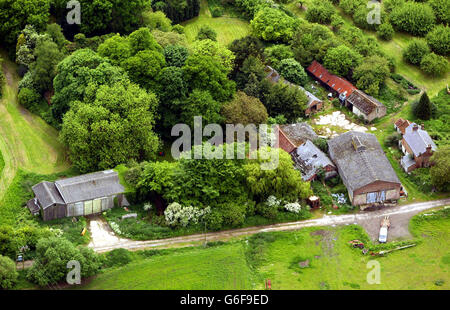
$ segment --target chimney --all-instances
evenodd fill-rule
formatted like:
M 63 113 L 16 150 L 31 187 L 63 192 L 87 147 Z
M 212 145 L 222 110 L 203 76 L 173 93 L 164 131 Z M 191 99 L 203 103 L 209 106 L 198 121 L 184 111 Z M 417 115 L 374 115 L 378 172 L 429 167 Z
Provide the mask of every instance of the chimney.
M 416 124 L 414 124 L 413 127 L 413 131 L 417 131 L 419 126 Z
M 422 122 L 421 127 L 422 128 L 420 129 L 425 130 L 425 126 Z
M 429 153 L 431 153 L 432 146 L 430 145 L 432 144 L 428 144 L 427 149 L 426 147 L 426 152 Z

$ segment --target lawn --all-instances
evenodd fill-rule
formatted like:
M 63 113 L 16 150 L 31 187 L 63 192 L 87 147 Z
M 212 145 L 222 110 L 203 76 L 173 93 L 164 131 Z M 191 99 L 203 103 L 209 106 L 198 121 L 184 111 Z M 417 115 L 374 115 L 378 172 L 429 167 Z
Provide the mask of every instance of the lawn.
M 133 261 L 125 267 L 105 269 L 102 273 L 86 284 L 77 288 L 86 289 L 216 289 L 264 289 L 264 279 L 271 279 L 272 289 L 450 289 L 450 245 L 448 241 L 450 234 L 449 208 L 438 211 L 428 211 L 422 215 L 415 216 L 410 224 L 410 229 L 417 241 L 417 246 L 376 257 L 362 254 L 360 249 L 351 248 L 347 242 L 356 238 L 365 241 L 369 239 L 361 227 L 354 225 L 339 227 L 317 227 L 288 232 L 264 233 L 206 248 L 202 247 L 162 250 L 141 251 L 135 252 Z M 381 269 L 380 276 L 381 284 L 368 284 L 366 279 L 369 271 L 366 264 L 371 260 L 379 261 Z M 299 263 L 309 262 L 300 267 Z
M 7 82 L 3 86 L 3 97 L 0 102 L 0 152 L 3 156 L 4 166 L 0 179 L 0 201 L 9 185 L 11 184 L 19 168 L 26 171 L 43 174 L 47 174 L 64 171 L 68 169 L 70 165 L 66 157 L 66 151 L 62 144 L 58 141 L 58 134 L 57 130 L 47 124 L 39 117 L 31 113 L 18 104 L 17 99 L 17 90 L 19 78 L 16 72 L 16 65 L 9 60 L 5 52 L 0 49 L 0 54 L 4 61 L 2 69 L 5 74 Z
M 134 262 L 120 269 L 108 270 L 98 276 L 91 282 L 81 288 L 86 289 L 108 289 L 137 290 L 141 289 L 162 290 L 174 290 L 179 289 L 186 290 L 217 289 L 222 290 L 249 289 L 253 288 L 254 277 L 246 262 L 242 243 L 238 242 L 207 248 L 202 247 L 179 250 L 170 250 L 169 254 L 156 256 L 143 260 Z
M 217 41 L 223 45 L 226 46 L 235 40 L 250 34 L 250 26 L 248 22 L 238 18 L 230 17 L 225 15 L 221 17 L 214 18 L 212 17 L 206 0 L 202 0 L 199 16 L 181 24 L 185 27 L 185 33 L 189 42 L 194 41 L 200 28 L 206 24 L 215 30 L 217 34 Z
M 426 216 L 424 220 L 413 224 L 412 231 L 415 236 L 423 239 L 423 242 L 412 248 L 394 252 L 382 257 L 363 256 L 360 250 L 351 248 L 347 242 L 353 239 L 360 239 L 364 237 L 356 226 L 317 228 L 304 229 L 296 232 L 278 233 L 274 242 L 270 243 L 266 251 L 267 255 L 264 263 L 259 269 L 264 278 L 271 279 L 273 289 L 424 289 L 450 289 L 450 245 L 448 241 L 450 237 L 450 223 L 448 215 L 444 218 L 433 219 L 433 216 Z M 367 262 L 374 259 L 380 263 L 381 271 L 381 284 L 368 284 L 366 278 L 369 270 L 366 266 Z M 309 260 L 309 266 L 301 268 L 298 263 Z

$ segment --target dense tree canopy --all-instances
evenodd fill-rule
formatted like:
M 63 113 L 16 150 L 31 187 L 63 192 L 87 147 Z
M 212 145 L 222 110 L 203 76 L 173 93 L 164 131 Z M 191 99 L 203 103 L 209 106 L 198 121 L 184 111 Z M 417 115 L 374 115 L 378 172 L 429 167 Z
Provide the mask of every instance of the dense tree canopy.
M 88 90 L 96 89 L 98 86 L 106 84 L 111 85 L 117 82 L 128 80 L 127 74 L 120 68 L 111 65 L 107 59 L 98 55 L 90 49 L 82 49 L 77 51 L 60 62 L 57 68 L 58 73 L 54 80 L 54 84 L 55 94 L 52 100 L 52 112 L 56 120 L 61 121 L 63 116 L 68 111 L 72 101 L 83 101 Z
M 64 116 L 61 133 L 61 140 L 68 146 L 71 160 L 81 172 L 86 172 L 112 168 L 131 159 L 142 160 L 153 158 L 159 146 L 158 137 L 152 132 L 155 121 L 154 113 L 158 104 L 156 96 L 141 89 L 136 85 L 125 82 L 111 84 L 111 86 L 103 85 L 98 88 L 90 89 L 90 95 L 82 102 L 75 102 L 71 108 Z
M 390 72 L 388 62 L 386 59 L 379 56 L 374 55 L 366 58 L 358 67 L 356 67 L 353 73 L 353 77 L 357 82 L 356 87 L 374 96 L 378 95 L 379 89 L 381 85 L 383 85 Z
M 246 95 L 244 92 L 238 91 L 232 101 L 226 104 L 222 108 L 222 114 L 225 118 L 225 124 L 241 124 L 245 125 L 250 124 L 266 124 L 268 116 L 266 108 L 264 106 L 258 98 L 253 97 Z
M 308 7 L 308 9 L 306 13 L 306 19 L 310 22 L 314 22 L 324 24 L 329 24 L 331 21 L 332 14 L 335 13 L 335 9 L 332 3 L 328 0 L 313 0 L 312 4 Z
M 413 39 L 408 45 L 406 49 L 404 50 L 403 55 L 404 59 L 410 63 L 416 65 L 420 64 L 421 61 L 424 56 L 430 53 L 430 49 L 427 44 L 423 39 Z
M 289 16 L 281 10 L 273 8 L 266 7 L 258 12 L 255 16 L 251 23 L 252 28 L 256 36 L 266 41 L 272 41 L 289 42 L 293 35 L 295 30 L 299 24 L 300 20 Z
M 420 65 L 421 70 L 422 70 L 426 73 L 432 76 L 437 76 L 435 77 L 443 76 L 448 72 L 449 68 L 449 64 L 446 58 L 442 56 L 434 54 L 435 53 L 431 53 L 426 55 L 422 58 Z
M 44 30 L 50 14 L 50 0 L 0 0 L 0 42 L 6 43 L 9 46 L 14 46 L 19 35 L 23 28 L 27 25 L 32 25 L 39 31 Z
M 246 173 L 246 180 L 251 193 L 259 200 L 265 200 L 271 195 L 291 201 L 295 201 L 299 199 L 304 199 L 310 196 L 312 193 L 309 182 L 306 182 L 302 180 L 300 172 L 294 168 L 291 156 L 282 149 L 272 149 L 268 148 L 265 152 L 273 152 L 274 157 L 278 157 L 278 161 L 274 164 L 275 169 L 263 169 L 261 163 L 264 162 L 270 162 L 271 159 L 267 159 L 251 160 L 244 166 Z M 260 150 L 257 155 L 262 156 L 262 154 Z
M 304 85 L 307 81 L 307 75 L 304 69 L 295 59 L 291 58 L 287 58 L 280 61 L 279 68 L 281 76 L 282 76 L 287 80 L 295 84 L 300 85 Z
M 329 49 L 324 59 L 324 66 L 328 69 L 333 73 L 345 77 L 350 75 L 353 69 L 360 64 L 362 60 L 361 55 L 344 45 L 337 46 L 339 47 Z

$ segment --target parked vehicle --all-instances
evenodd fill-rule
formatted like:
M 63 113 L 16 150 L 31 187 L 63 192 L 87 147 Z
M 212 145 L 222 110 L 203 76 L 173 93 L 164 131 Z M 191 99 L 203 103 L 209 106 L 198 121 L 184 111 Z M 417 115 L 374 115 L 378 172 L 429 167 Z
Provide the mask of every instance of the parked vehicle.
M 381 222 L 380 226 L 379 239 L 378 241 L 381 243 L 386 243 L 387 241 L 388 229 L 390 226 L 390 221 L 388 216 L 386 216 Z

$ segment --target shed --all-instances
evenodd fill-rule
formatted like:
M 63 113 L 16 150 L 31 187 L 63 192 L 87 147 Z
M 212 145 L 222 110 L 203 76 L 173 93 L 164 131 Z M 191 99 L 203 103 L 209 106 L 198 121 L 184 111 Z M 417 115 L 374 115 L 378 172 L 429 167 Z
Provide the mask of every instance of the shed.
M 282 125 L 279 125 L 279 147 L 289 153 L 293 151 L 299 146 L 308 140 L 314 141 L 314 140 L 319 138 L 311 126 L 305 122 L 300 123 Z
M 386 107 L 380 102 L 374 98 L 366 94 L 360 90 L 355 90 L 346 100 L 346 106 L 354 113 L 359 116 L 363 116 L 365 120 L 370 122 L 376 118 L 382 117 L 386 115 Z
M 44 181 L 32 187 L 36 199 L 32 200 L 37 202 L 44 220 L 49 220 L 68 217 L 88 215 L 102 212 L 114 207 L 114 199 L 117 198 L 120 205 L 124 191 L 124 187 L 120 184 L 117 172 L 111 170 L 107 170 L 60 180 L 53 182 Z

